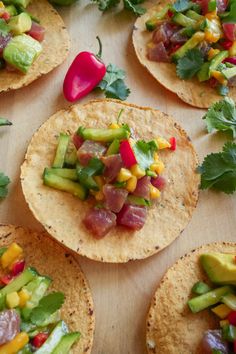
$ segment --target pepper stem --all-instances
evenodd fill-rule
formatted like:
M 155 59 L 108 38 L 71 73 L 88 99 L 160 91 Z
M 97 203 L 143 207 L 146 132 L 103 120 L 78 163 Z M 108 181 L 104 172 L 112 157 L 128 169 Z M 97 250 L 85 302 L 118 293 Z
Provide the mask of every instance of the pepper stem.
M 99 50 L 96 56 L 101 59 L 102 53 L 102 44 L 100 39 L 99 36 L 96 36 L 96 38 L 98 42 L 99 46 Z

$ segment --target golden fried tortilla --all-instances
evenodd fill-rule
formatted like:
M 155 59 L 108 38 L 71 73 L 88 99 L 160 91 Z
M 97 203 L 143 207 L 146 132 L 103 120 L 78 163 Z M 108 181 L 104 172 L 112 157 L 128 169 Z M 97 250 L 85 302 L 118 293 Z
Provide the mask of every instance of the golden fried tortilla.
M 188 136 L 172 118 L 161 112 L 150 108 L 141 107 L 115 100 L 96 100 L 83 105 L 74 105 L 68 110 L 60 111 L 46 121 L 34 135 L 29 145 L 21 171 L 21 182 L 26 201 L 34 215 L 54 238 L 79 254 L 95 260 L 118 263 L 136 259 L 142 259 L 160 251 L 174 241 L 187 225 L 197 204 L 198 194 L 199 176 L 196 172 L 197 160 L 196 154 Z M 159 154 L 166 167 L 164 175 L 168 181 L 167 185 L 158 203 L 154 205 L 148 210 L 146 223 L 140 231 L 133 232 L 120 226 L 113 229 L 103 238 L 98 240 L 88 233 L 82 221 L 91 205 L 90 201 L 81 201 L 77 198 L 67 193 L 52 189 L 43 185 L 42 175 L 45 167 L 51 166 L 57 146 L 59 132 L 68 132 L 72 134 L 82 125 L 88 127 L 107 127 L 111 122 L 115 122 L 121 109 L 124 110 L 121 117 L 121 122 L 126 123 L 133 129 L 138 138 L 149 140 L 159 136 L 168 138 L 174 136 L 177 140 L 177 148 L 175 152 L 168 150 L 160 150 Z
M 2 92 L 17 89 L 27 85 L 41 76 L 48 73 L 63 62 L 68 54 L 70 43 L 69 36 L 62 19 L 55 9 L 49 4 L 47 0 L 33 0 L 26 10 L 40 20 L 40 24 L 46 29 L 44 41 L 42 43 L 43 50 L 26 75 L 18 71 L 9 71 L 5 69 L 0 71 L 0 92 Z
M 75 354 L 90 353 L 92 347 L 95 323 L 93 303 L 89 286 L 83 274 L 77 261 L 62 247 L 51 239 L 47 233 L 37 233 L 21 227 L 0 224 L 0 247 L 7 246 L 16 241 L 24 250 L 26 264 L 35 267 L 40 274 L 50 276 L 53 281 L 50 290 L 60 291 L 65 294 L 65 302 L 62 308 L 61 315 L 63 320 L 68 324 L 71 331 L 77 331 L 81 332 L 81 338 L 73 347 L 72 352 Z
M 148 60 L 147 55 L 147 44 L 151 41 L 152 33 L 147 31 L 145 26 L 145 22 L 164 6 L 172 1 L 160 0 L 154 7 L 150 7 L 147 12 L 136 20 L 134 27 L 132 39 L 136 54 L 140 62 L 151 74 L 159 83 L 172 92 L 178 95 L 181 100 L 193 106 L 201 108 L 208 108 L 208 107 L 222 98 L 217 92 L 215 88 L 210 87 L 208 83 L 200 82 L 197 79 L 183 80 L 177 77 L 176 70 L 176 65 L 172 63 L 161 63 Z M 230 92 L 229 96 L 236 100 L 236 87 L 230 88 Z
M 179 353 L 184 354 L 202 354 L 199 347 L 204 331 L 211 329 L 216 329 L 219 323 L 211 312 L 207 309 L 196 314 L 191 313 L 186 302 L 190 299 L 192 285 L 198 281 L 207 281 L 208 277 L 202 269 L 198 261 L 200 254 L 207 252 L 213 252 L 236 253 L 236 244 L 232 243 L 222 243 L 224 242 L 205 245 L 180 258 L 167 272 L 161 281 L 152 300 L 147 318 L 146 329 L 146 341 L 148 353 L 173 354 Z

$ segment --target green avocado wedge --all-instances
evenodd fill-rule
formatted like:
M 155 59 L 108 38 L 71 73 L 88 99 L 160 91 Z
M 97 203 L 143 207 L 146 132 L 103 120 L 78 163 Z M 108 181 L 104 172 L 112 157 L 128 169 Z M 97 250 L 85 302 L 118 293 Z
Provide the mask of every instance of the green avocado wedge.
M 208 253 L 200 255 L 200 262 L 207 274 L 209 278 L 213 283 L 225 285 L 236 285 L 236 268 L 235 255 L 229 254 L 220 253 L 214 252 L 216 253 Z

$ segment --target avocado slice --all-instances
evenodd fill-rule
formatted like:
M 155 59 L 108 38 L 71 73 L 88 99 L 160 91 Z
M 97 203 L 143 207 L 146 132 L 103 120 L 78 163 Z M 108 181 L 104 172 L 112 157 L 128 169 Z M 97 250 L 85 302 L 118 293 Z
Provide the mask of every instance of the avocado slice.
M 223 284 L 236 285 L 236 268 L 235 255 L 231 254 L 221 253 L 214 252 L 216 253 L 208 253 L 200 255 L 200 262 L 207 274 L 210 279 L 213 283 L 219 284 Z
M 9 28 L 13 35 L 19 35 L 29 31 L 30 30 L 32 25 L 32 21 L 30 17 L 27 13 L 23 12 L 19 14 L 19 15 L 11 17 L 10 21 L 8 23 Z
M 73 333 L 69 333 L 63 336 L 61 340 L 55 349 L 52 353 L 52 354 L 56 354 L 69 353 L 69 351 L 72 346 L 75 342 L 75 341 L 79 340 L 80 336 L 81 336 L 80 332 L 71 332 Z
M 199 31 L 195 33 L 194 33 L 192 37 L 183 45 L 172 55 L 172 60 L 176 62 L 176 61 L 184 56 L 188 50 L 190 50 L 196 47 L 199 43 L 203 41 L 205 37 L 205 35 L 203 32 Z
M 12 38 L 5 48 L 3 52 L 3 57 L 7 63 L 24 73 L 27 73 L 29 69 L 37 57 L 38 57 L 42 50 L 41 44 L 30 36 L 25 34 L 21 34 Z

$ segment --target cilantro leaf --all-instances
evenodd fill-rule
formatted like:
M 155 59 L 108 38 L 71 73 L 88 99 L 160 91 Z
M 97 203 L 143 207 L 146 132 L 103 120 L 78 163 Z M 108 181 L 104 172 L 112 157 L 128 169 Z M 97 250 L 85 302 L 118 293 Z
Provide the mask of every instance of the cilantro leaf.
M 61 308 L 64 302 L 64 294 L 60 292 L 53 292 L 43 297 L 39 302 L 38 306 L 32 310 L 30 317 L 31 322 L 36 325 L 39 326 L 51 315 Z
M 12 124 L 9 120 L 2 118 L 0 118 L 0 126 L 3 126 L 12 125 Z
M 149 168 L 150 166 L 154 161 L 153 155 L 156 150 L 157 152 L 158 147 L 156 142 L 153 140 L 148 142 L 142 141 L 144 140 L 140 140 L 136 142 L 136 143 L 133 147 L 133 148 L 137 161 L 141 167 L 141 168 L 145 170 Z
M 203 119 L 206 120 L 207 128 L 208 132 L 212 132 L 215 129 L 221 131 L 229 131 L 233 134 L 233 138 L 236 138 L 236 109 L 234 101 L 230 98 L 227 97 L 222 100 L 214 104 L 209 108 L 207 113 L 203 116 Z
M 146 11 L 146 10 L 143 6 L 138 5 L 144 1 L 132 0 L 123 0 L 124 2 L 124 8 L 133 12 L 135 15 L 139 16 L 143 15 Z
M 92 0 L 93 2 L 98 4 L 98 9 L 101 11 L 106 11 L 111 8 L 117 6 L 120 2 L 120 0 Z
M 124 100 L 129 96 L 130 92 L 129 88 L 125 85 L 124 81 L 123 81 L 125 77 L 125 71 L 121 69 L 119 69 L 116 65 L 112 64 L 107 65 L 107 70 L 105 75 L 103 79 L 98 85 L 97 87 L 104 91 L 106 97 L 109 98 L 113 98 L 117 99 Z
M 193 3 L 191 1 L 187 0 L 178 0 L 172 5 L 172 9 L 176 12 L 183 12 L 189 9 L 193 6 Z
M 235 1 L 231 1 L 229 12 L 228 12 L 227 16 L 224 16 L 222 22 L 227 23 L 236 23 L 236 3 Z
M 201 53 L 199 49 L 195 48 L 196 49 L 189 50 L 184 57 L 180 58 L 178 61 L 176 68 L 177 76 L 182 79 L 189 79 L 196 75 L 197 73 L 201 68 L 204 62 L 203 54 Z
M 202 165 L 198 167 L 198 172 L 201 173 L 201 181 L 200 188 L 203 189 L 212 188 L 229 194 L 233 193 L 236 189 L 236 143 L 229 142 L 224 145 L 222 152 L 209 154 L 205 158 Z
M 0 198 L 4 198 L 6 197 L 8 192 L 8 188 L 7 187 L 10 182 L 10 181 L 9 177 L 8 177 L 1 172 L 0 173 Z

